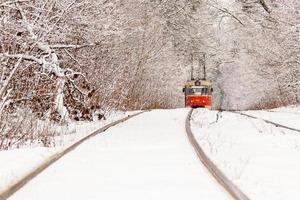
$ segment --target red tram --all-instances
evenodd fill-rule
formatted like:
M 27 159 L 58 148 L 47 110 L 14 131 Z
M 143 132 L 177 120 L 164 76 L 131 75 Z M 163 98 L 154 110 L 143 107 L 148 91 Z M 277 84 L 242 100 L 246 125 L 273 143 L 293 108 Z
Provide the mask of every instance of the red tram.
M 199 107 L 203 107 L 211 109 L 212 103 L 212 90 L 213 92 L 212 86 L 210 82 L 206 80 L 202 80 L 199 79 L 195 80 L 191 80 L 186 83 L 183 89 L 183 91 L 185 95 L 185 106 L 188 107 L 192 107 L 194 108 Z

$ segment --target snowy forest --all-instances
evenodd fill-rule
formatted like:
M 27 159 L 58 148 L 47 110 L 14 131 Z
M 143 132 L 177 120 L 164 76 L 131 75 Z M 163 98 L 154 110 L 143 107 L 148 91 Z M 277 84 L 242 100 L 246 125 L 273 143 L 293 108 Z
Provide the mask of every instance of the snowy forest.
M 195 67 L 197 76 L 202 77 L 202 66 L 205 62 L 207 73 L 207 79 L 213 82 L 214 109 L 233 110 L 258 109 L 300 104 L 300 2 L 295 0 L 147 0 L 0 0 L 0 143 L 0 147 L 9 146 L 10 137 L 18 137 L 18 141 L 30 138 L 27 133 L 36 127 L 39 120 L 46 120 L 50 123 L 67 123 L 71 120 L 91 120 L 104 118 L 106 113 L 112 110 L 129 110 L 184 107 L 182 88 L 185 82 L 189 79 L 191 66 Z M 45 130 L 39 130 L 39 134 L 43 135 Z

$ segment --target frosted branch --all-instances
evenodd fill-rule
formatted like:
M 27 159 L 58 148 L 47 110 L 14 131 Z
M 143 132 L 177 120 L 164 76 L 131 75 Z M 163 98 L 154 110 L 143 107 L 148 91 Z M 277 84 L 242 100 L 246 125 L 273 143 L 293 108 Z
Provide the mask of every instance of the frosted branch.
M 7 1 L 1 4 L 0 5 L 1 6 L 6 6 L 12 4 L 22 3 L 26 2 L 30 2 L 30 0 L 17 0 L 15 1 Z
M 50 45 L 49 44 L 50 48 L 59 49 L 76 49 L 88 47 L 91 47 L 99 45 L 98 43 L 94 43 L 92 44 L 76 45 L 68 44 L 70 45 L 58 44 L 54 45 Z
M 264 10 L 270 14 L 271 12 L 271 11 L 265 1 L 266 0 L 259 0 L 259 2 L 264 9 Z
M 244 26 L 246 25 L 236 16 L 227 9 L 225 8 L 220 8 L 215 6 L 211 4 L 209 4 L 210 6 L 224 13 L 229 15 L 233 18 L 239 23 Z
M 18 59 L 22 58 L 21 59 L 33 61 L 41 65 L 43 64 L 43 60 L 38 58 L 34 56 L 22 54 L 11 54 L 3 53 L 5 54 L 0 54 L 0 57 L 13 58 Z

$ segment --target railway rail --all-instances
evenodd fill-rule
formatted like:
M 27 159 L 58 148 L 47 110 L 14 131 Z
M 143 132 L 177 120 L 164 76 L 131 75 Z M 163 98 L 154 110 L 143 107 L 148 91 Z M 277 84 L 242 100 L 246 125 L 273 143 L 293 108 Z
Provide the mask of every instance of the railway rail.
M 286 129 L 293 131 L 298 132 L 300 133 L 300 130 L 295 128 L 289 127 L 285 125 L 280 124 L 272 121 L 261 118 L 255 116 L 240 112 L 233 112 L 232 110 L 232 113 L 238 114 L 244 116 L 254 119 L 258 119 L 262 120 L 267 123 L 276 126 L 274 127 L 278 127 Z
M 289 114 L 300 115 L 300 112 L 295 112 L 283 111 L 279 111 L 269 110 L 265 110 L 266 112 L 277 113 L 282 113 Z
M 205 153 L 197 141 L 193 134 L 190 126 L 190 122 L 193 110 L 194 109 L 191 109 L 187 116 L 185 125 L 186 131 L 188 138 L 196 153 L 198 157 L 203 164 L 210 173 L 221 186 L 224 190 L 228 192 L 231 197 L 236 200 L 250 200 L 236 185 L 229 180 L 226 176 L 209 158 Z
M 42 172 L 51 165 L 60 159 L 64 156 L 72 151 L 81 144 L 91 138 L 99 134 L 104 132 L 108 129 L 119 124 L 124 122 L 132 118 L 145 112 L 146 111 L 142 111 L 128 116 L 121 119 L 113 122 L 97 130 L 85 137 L 73 144 L 59 152 L 51 156 L 45 161 L 28 173 L 16 181 L 12 183 L 7 187 L 0 191 L 0 200 L 6 200 L 20 189 L 30 181 Z

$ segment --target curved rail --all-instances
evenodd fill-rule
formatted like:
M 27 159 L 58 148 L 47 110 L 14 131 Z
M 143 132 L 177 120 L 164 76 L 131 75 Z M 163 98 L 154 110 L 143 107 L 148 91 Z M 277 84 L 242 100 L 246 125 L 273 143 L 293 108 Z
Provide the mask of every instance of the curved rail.
M 289 114 L 300 115 L 300 112 L 295 112 L 281 111 L 268 110 L 264 110 L 264 111 L 274 113 L 282 113 Z
M 257 117 L 247 114 L 239 112 L 231 112 L 237 114 L 238 114 L 254 119 L 258 119 L 262 120 L 267 123 L 271 124 L 277 127 L 284 128 L 290 130 L 295 131 L 300 133 L 300 130 L 298 129 L 297 129 L 290 127 L 274 122 L 261 118 Z
M 78 146 L 87 140 L 99 134 L 104 132 L 108 129 L 112 127 L 117 125 L 145 112 L 146 111 L 142 111 L 142 112 L 137 113 L 113 122 L 97 130 L 68 147 L 51 156 L 46 160 L 30 172 L 11 184 L 7 187 L 0 191 L 0 200 L 5 200 L 7 199 L 15 193 L 26 184 L 42 172 L 51 165 L 57 161 L 65 155 L 77 148 Z
M 187 116 L 186 121 L 185 128 L 186 126 L 186 132 L 189 140 L 197 154 L 198 157 L 206 168 L 221 186 L 236 200 L 250 200 L 242 191 L 227 178 L 224 174 L 209 158 L 205 153 L 199 144 L 196 140 L 192 132 L 190 125 L 190 121 L 193 110 L 194 109 L 191 109 Z

